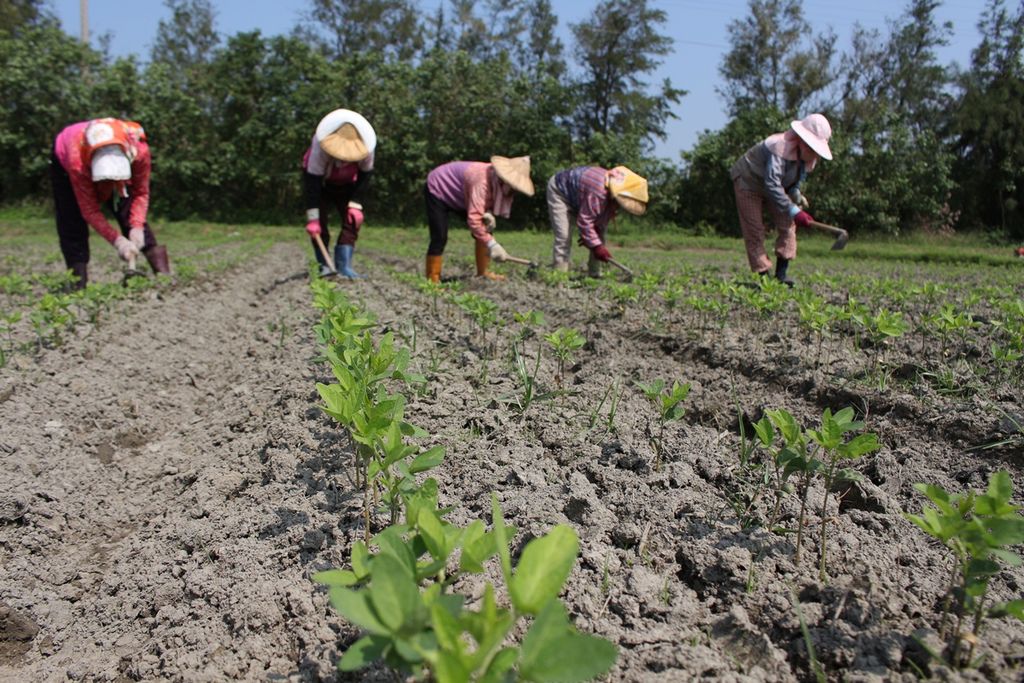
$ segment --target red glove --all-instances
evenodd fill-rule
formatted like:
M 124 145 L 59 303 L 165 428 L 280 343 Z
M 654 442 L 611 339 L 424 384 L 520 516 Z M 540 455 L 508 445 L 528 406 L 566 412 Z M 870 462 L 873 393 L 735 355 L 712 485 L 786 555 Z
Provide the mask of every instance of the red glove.
M 351 226 L 353 230 L 358 232 L 364 221 L 364 215 L 362 209 L 349 206 L 346 213 L 346 224 Z
M 811 225 L 809 224 L 815 220 L 810 214 L 805 211 L 801 210 L 794 217 L 794 221 L 796 225 L 802 228 L 807 228 Z
M 319 220 L 311 220 L 307 222 L 305 227 L 306 231 L 311 237 L 321 235 L 321 228 Z
M 591 250 L 595 258 L 600 261 L 605 262 L 609 261 L 611 259 L 611 255 L 608 249 L 603 245 L 598 245 Z

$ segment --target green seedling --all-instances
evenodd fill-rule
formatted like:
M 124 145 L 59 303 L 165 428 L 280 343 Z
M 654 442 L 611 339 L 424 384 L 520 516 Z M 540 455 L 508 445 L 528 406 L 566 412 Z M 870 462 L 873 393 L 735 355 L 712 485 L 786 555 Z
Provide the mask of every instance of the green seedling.
M 436 508 L 436 484 L 426 492 L 418 491 L 406 496 L 406 524 L 387 529 L 375 538 L 379 551 L 371 555 L 363 545 L 353 549 L 352 569 L 321 572 L 313 579 L 329 587 L 330 602 L 344 616 L 367 633 L 347 650 L 338 664 L 342 671 L 357 671 L 379 660 L 417 679 L 429 678 L 443 683 L 461 681 L 584 681 L 605 674 L 618 656 L 614 645 L 600 638 L 575 631 L 558 596 L 578 557 L 578 540 L 572 528 L 561 525 L 528 543 L 513 568 L 509 543 L 514 530 L 506 526 L 497 500 L 492 497 L 492 531 L 486 531 L 480 520 L 461 530 L 444 521 L 444 512 Z M 476 610 L 469 610 L 463 597 L 443 590 L 455 580 L 445 574 L 453 552 L 460 550 L 459 573 L 483 573 L 486 563 L 496 555 L 509 598 L 509 608 L 498 606 L 494 584 L 487 582 Z M 526 628 L 519 646 L 505 644 L 507 636 L 518 628 Z M 420 582 L 430 582 L 421 591 Z
M 986 619 L 991 617 L 1010 616 L 1024 620 L 1024 599 L 993 605 L 988 604 L 989 581 L 1001 571 L 1003 564 L 1013 567 L 1022 565 L 1021 557 L 1008 548 L 1024 543 L 1024 519 L 1011 502 L 1013 491 L 1012 481 L 1007 471 L 992 473 L 986 493 L 970 491 L 962 494 L 949 493 L 937 485 L 918 483 L 914 487 L 927 497 L 932 505 L 924 507 L 920 515 L 905 514 L 908 519 L 951 551 L 955 559 L 943 605 L 939 635 L 946 642 L 945 663 L 955 668 L 962 668 L 970 665 Z
M 863 430 L 864 422 L 854 420 L 854 410 L 847 406 L 833 415 L 828 407 L 823 412 L 820 429 L 808 430 L 807 434 L 821 449 L 825 466 L 822 471 L 825 492 L 819 516 L 820 521 L 819 574 L 821 582 L 827 581 L 826 554 L 827 509 L 830 496 L 836 484 L 843 481 L 852 483 L 861 479 L 860 474 L 852 470 L 839 467 L 840 463 L 857 459 L 880 448 L 877 436 L 872 433 L 859 434 L 846 441 L 844 436 L 851 432 Z
M 14 273 L 8 275 L 0 276 L 0 292 L 12 296 L 26 296 L 32 294 L 32 286 L 30 281 L 22 276 Z
M 668 284 L 662 291 L 660 294 L 666 306 L 670 312 L 675 310 L 678 306 L 684 292 L 682 287 L 677 283 L 672 282 Z
M 676 380 L 670 389 L 666 389 L 664 380 L 660 378 L 650 383 L 634 382 L 644 395 L 654 406 L 657 411 L 658 417 L 657 434 L 648 425 L 648 434 L 655 448 L 656 456 L 654 470 L 660 470 L 663 457 L 664 432 L 668 424 L 679 420 L 685 415 L 685 408 L 682 404 L 688 396 L 691 384 L 687 383 L 680 385 Z
M 545 335 L 545 339 L 554 351 L 557 361 L 556 382 L 561 389 L 566 365 L 572 360 L 573 353 L 584 346 L 586 341 L 578 331 L 572 328 L 559 327 L 553 332 Z
M 628 307 L 638 302 L 640 293 L 637 287 L 631 284 L 625 283 L 612 283 L 608 285 L 608 291 L 611 298 L 617 305 L 619 314 L 623 315 Z

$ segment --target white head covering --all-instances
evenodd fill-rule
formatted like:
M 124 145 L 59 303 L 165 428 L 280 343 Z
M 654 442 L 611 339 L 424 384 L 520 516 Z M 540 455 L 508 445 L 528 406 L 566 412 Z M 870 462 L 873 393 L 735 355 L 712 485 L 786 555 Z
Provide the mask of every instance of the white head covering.
M 92 181 L 97 182 L 106 180 L 121 181 L 131 179 L 131 164 L 123 149 L 117 145 L 108 145 L 93 151 L 91 162 L 91 169 Z

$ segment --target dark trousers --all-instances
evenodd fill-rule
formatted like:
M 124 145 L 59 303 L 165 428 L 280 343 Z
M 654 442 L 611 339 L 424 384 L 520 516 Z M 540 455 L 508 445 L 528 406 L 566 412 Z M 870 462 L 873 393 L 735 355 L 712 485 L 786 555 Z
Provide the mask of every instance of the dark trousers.
M 321 189 L 319 204 L 319 221 L 321 229 L 321 238 L 326 246 L 330 245 L 329 215 L 332 207 L 340 213 L 341 229 L 335 251 L 338 251 L 337 247 L 341 245 L 355 245 L 359 230 L 355 225 L 346 220 L 348 204 L 351 199 L 356 188 L 355 184 L 338 185 L 324 184 Z M 311 244 L 317 260 L 321 265 L 326 265 L 323 260 L 315 241 L 311 237 Z
M 70 268 L 72 264 L 90 262 L 89 227 L 82 214 L 72 187 L 70 177 L 54 152 L 50 161 L 51 183 L 53 190 L 57 230 L 61 249 L 66 265 Z M 123 236 L 127 237 L 130 229 L 129 220 L 133 197 L 129 194 L 128 198 L 122 198 L 115 204 L 113 197 L 106 206 L 111 209 Z M 143 252 L 158 244 L 148 222 L 143 225 L 145 238 Z
M 448 237 L 449 213 L 455 213 L 465 220 L 467 216 L 466 212 L 451 208 L 439 198 L 429 192 L 429 188 L 425 186 L 425 196 L 430 238 L 427 254 L 433 256 L 438 256 L 443 254 Z

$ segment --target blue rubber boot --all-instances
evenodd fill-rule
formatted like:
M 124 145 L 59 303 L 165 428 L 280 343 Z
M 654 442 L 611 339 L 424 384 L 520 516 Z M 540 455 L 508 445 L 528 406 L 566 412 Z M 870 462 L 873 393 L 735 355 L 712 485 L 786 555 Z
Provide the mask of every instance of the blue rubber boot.
M 351 268 L 354 246 L 340 244 L 336 245 L 335 254 L 336 266 L 339 274 L 350 279 L 358 279 L 362 277 Z

